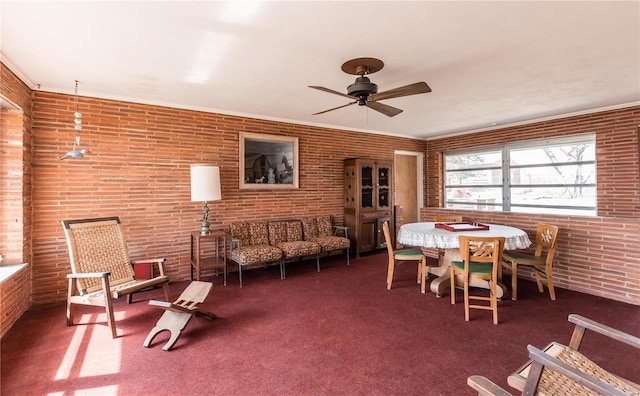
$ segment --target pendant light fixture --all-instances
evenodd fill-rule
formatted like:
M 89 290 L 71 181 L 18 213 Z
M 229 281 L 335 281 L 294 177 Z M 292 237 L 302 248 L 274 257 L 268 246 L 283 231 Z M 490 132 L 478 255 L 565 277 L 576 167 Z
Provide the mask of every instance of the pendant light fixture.
M 79 158 L 84 157 L 86 153 L 86 149 L 77 150 L 80 145 L 80 132 L 82 129 L 82 114 L 78 110 L 78 80 L 75 80 L 75 87 L 74 104 L 75 108 L 74 115 L 74 125 L 75 135 L 72 150 L 68 152 L 63 156 L 58 159 L 63 160 L 69 158 Z

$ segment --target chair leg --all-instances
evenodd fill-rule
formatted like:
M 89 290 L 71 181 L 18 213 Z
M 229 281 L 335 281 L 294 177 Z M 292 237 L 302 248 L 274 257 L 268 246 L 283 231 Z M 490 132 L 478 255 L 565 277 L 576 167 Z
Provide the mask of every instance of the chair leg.
M 469 280 L 467 276 L 465 276 L 463 289 L 464 287 L 464 294 L 465 314 L 465 321 L 469 321 L 469 304 L 470 306 L 469 297 Z
M 170 300 L 170 295 L 169 286 L 168 282 L 165 282 L 162 287 L 163 287 L 165 298 L 166 299 L 165 301 L 169 302 Z
M 551 268 L 548 268 L 546 272 L 547 280 L 547 286 L 549 290 L 551 300 L 555 301 L 556 299 L 553 281 L 552 278 Z
M 73 306 L 70 300 L 67 300 L 67 321 L 66 319 L 67 326 L 73 326 Z
M 241 289 L 243 285 L 242 278 L 242 266 L 243 265 L 239 264 L 238 265 L 239 279 L 240 287 Z
M 450 288 L 451 300 L 451 304 L 455 304 L 456 303 L 455 290 L 455 271 L 453 267 L 451 265 L 450 270 Z
M 493 322 L 496 326 L 498 323 L 498 317 L 497 296 L 497 283 L 495 279 L 491 280 L 490 281 L 490 302 L 493 313 Z
M 347 264 L 348 265 L 350 265 L 350 253 L 349 248 L 346 248 Z
M 516 302 L 517 298 L 517 262 L 513 261 L 511 265 L 511 269 L 512 275 L 511 273 L 512 281 L 512 286 L 511 299 Z
M 547 268 L 546 271 L 542 271 L 542 270 L 536 267 L 535 269 L 536 273 L 536 280 L 538 284 L 538 288 L 541 293 L 545 292 L 542 281 L 543 281 L 541 274 L 544 273 L 546 280 L 547 286 L 549 290 L 551 300 L 555 301 L 556 300 L 554 287 L 552 277 L 551 268 Z
M 162 349 L 165 351 L 169 351 L 173 346 L 181 334 L 181 333 L 193 315 L 181 312 L 172 312 L 166 311 L 161 317 L 154 328 L 150 332 L 142 345 L 148 348 L 156 335 L 163 331 L 168 330 L 170 333 L 170 338 Z
M 117 338 L 117 333 L 115 323 L 115 319 L 111 295 L 109 292 L 110 289 L 108 279 L 107 277 L 102 277 L 102 284 L 104 292 L 105 300 L 105 308 L 107 317 L 108 325 L 110 329 L 112 334 L 112 338 Z
M 536 278 L 536 282 L 539 292 L 540 293 L 544 293 L 544 286 L 542 282 L 542 278 L 541 275 L 540 270 L 538 267 L 534 267 L 535 274 Z
M 388 267 L 387 282 L 387 290 L 390 290 L 392 286 L 393 275 L 394 273 L 395 261 L 393 257 L 389 257 Z
M 317 267 L 317 272 L 320 272 L 320 268 L 319 255 L 316 255 Z
M 421 293 L 425 294 L 426 290 L 427 268 L 426 263 L 426 258 L 427 257 L 423 258 L 420 265 L 421 267 Z
M 67 322 L 67 326 L 72 326 L 73 324 L 73 307 L 71 302 L 71 298 L 73 294 L 74 290 L 74 284 L 75 280 L 70 278 L 68 280 L 69 284 L 68 285 L 68 290 L 67 305 L 66 310 Z
M 422 279 L 422 261 L 418 261 L 417 264 L 418 264 L 417 271 L 417 283 L 420 284 Z

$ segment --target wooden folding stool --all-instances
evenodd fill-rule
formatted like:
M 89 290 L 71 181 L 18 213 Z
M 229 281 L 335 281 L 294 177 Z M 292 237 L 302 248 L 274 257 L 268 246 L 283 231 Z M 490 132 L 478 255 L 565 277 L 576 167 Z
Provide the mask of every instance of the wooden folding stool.
M 198 305 L 206 299 L 210 292 L 213 285 L 211 282 L 193 281 L 184 291 L 177 300 L 172 303 L 154 300 L 149 301 L 149 304 L 160 308 L 166 310 L 159 320 L 154 328 L 150 332 L 142 345 L 147 348 L 158 333 L 166 330 L 170 331 L 171 335 L 168 341 L 162 349 L 166 351 L 170 350 L 177 340 L 182 331 L 193 316 L 207 316 L 213 319 L 217 319 L 216 314 L 199 309 Z

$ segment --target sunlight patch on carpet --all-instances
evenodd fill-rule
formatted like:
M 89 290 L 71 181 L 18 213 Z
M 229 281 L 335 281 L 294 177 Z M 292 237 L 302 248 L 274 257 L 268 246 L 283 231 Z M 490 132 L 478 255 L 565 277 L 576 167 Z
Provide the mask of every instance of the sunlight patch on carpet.
M 84 314 L 78 321 L 82 324 L 74 326 L 75 331 L 55 376 L 54 380 L 63 380 L 71 378 L 75 374 L 80 377 L 100 376 L 119 373 L 122 355 L 122 342 L 120 338 L 112 339 L 108 326 L 99 324 L 106 322 L 106 313 L 101 314 Z M 117 322 L 125 317 L 125 313 L 119 312 L 115 314 Z

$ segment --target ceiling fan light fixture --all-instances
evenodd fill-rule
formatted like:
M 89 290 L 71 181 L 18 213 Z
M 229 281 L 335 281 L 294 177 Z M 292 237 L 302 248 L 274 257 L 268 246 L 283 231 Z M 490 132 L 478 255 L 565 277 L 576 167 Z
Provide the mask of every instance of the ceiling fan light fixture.
M 377 85 L 371 82 L 369 78 L 362 76 L 357 78 L 353 84 L 349 85 L 347 89 L 348 95 L 356 97 L 360 99 L 366 99 L 369 95 L 377 93 Z

